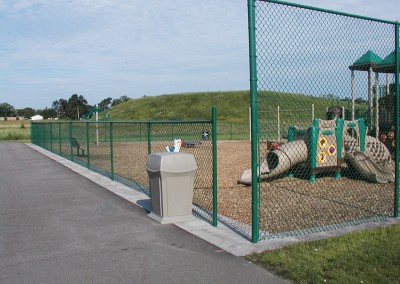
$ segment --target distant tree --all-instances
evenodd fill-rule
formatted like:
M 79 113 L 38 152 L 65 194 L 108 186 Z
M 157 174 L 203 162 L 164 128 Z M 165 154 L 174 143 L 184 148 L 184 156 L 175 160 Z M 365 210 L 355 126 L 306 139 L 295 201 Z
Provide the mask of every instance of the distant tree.
M 59 100 L 60 104 L 60 118 L 67 118 L 67 114 L 68 102 L 66 99 L 61 99 Z
M 87 104 L 87 100 L 81 95 L 74 94 L 68 99 L 67 103 L 66 110 L 65 108 L 66 117 L 70 119 L 77 119 L 78 113 L 78 108 L 79 110 L 79 119 L 84 114 L 88 112 L 91 106 Z
M 52 104 L 52 108 L 56 113 L 57 118 L 59 118 L 61 115 L 61 105 L 60 100 L 55 100 L 57 101 L 53 101 Z
M 46 107 L 45 109 L 40 111 L 39 114 L 43 116 L 44 119 L 53 118 L 57 117 L 57 112 L 52 108 L 48 108 Z
M 355 103 L 359 104 L 364 102 L 366 101 L 361 98 L 357 98 L 355 101 Z
M 112 103 L 112 100 L 114 100 L 110 97 L 107 98 L 102 100 L 98 105 L 98 107 L 103 109 L 106 110 L 110 108 Z
M 15 108 L 13 106 L 8 103 L 5 102 L 0 104 L 0 116 L 3 117 L 8 117 L 15 116 L 16 114 Z
M 18 116 L 23 117 L 28 119 L 36 114 L 36 110 L 35 110 L 31 108 L 27 107 L 28 108 L 20 109 L 19 109 L 16 111 Z
M 131 99 L 129 97 L 124 95 L 125 96 L 122 96 L 119 98 L 123 101 L 121 102 L 125 102 Z
M 122 97 L 113 100 L 112 103 L 112 107 L 116 106 L 117 105 L 127 101 L 131 99 L 130 98 L 126 96 L 120 96 Z
M 60 98 L 62 99 L 57 100 L 52 102 L 52 106 L 51 108 L 55 111 L 57 119 L 58 118 L 62 118 L 60 119 L 66 118 L 66 111 L 68 103 L 68 101 L 64 99 Z
M 123 102 L 119 99 L 114 99 L 112 103 L 112 107 L 113 107 L 122 103 Z
M 74 94 L 67 100 L 62 98 L 58 100 L 52 102 L 51 110 L 43 110 L 51 117 L 57 117 L 63 119 L 78 119 L 78 111 L 79 113 L 79 119 L 90 110 L 91 106 L 88 104 L 86 99 L 82 95 Z

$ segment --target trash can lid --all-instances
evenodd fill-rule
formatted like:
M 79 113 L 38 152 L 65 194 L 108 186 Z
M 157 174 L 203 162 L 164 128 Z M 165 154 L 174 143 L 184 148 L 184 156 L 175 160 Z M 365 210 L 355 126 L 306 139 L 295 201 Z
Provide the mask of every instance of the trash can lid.
M 197 169 L 197 165 L 194 157 L 192 154 L 183 152 L 161 152 L 159 153 L 153 153 L 148 156 L 146 170 L 153 172 L 160 172 L 158 171 L 173 173 L 180 173 L 192 171 Z

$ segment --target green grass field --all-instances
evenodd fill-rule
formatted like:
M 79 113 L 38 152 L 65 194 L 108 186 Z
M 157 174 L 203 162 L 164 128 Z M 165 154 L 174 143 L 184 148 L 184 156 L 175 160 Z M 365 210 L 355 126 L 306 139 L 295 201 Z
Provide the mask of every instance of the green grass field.
M 10 121 L 0 121 L 0 141 L 14 141 L 29 142 L 30 140 L 30 122 L 28 121 L 12 121 L 8 120 Z
M 393 225 L 388 227 L 383 227 L 366 231 L 352 233 L 339 237 L 315 241 L 305 242 L 293 245 L 280 249 L 247 256 L 247 259 L 259 264 L 285 278 L 293 280 L 297 283 L 400 283 L 400 225 Z

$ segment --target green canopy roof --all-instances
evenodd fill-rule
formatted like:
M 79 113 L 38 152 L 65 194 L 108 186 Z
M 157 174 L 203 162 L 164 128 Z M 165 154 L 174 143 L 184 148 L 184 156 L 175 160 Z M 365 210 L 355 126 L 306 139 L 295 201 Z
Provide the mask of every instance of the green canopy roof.
M 395 51 L 393 51 L 393 52 L 389 54 L 389 55 L 385 57 L 381 63 L 383 65 L 395 64 Z
M 349 67 L 350 70 L 360 70 L 364 71 L 370 69 L 368 68 L 376 66 L 382 63 L 382 58 L 371 50 L 369 50 L 357 60 L 350 66 Z
M 373 70 L 374 72 L 387 73 L 394 73 L 395 71 L 395 51 L 394 51 L 391 53 L 383 59 L 381 63 L 374 67 L 373 66 Z

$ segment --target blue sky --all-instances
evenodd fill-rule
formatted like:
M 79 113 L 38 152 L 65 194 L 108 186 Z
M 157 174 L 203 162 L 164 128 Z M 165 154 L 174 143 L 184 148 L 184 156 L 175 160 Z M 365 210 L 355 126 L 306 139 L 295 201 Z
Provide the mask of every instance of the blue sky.
M 0 0 L 0 103 L 6 102 L 18 109 L 28 107 L 39 109 L 50 107 L 52 102 L 61 98 L 67 99 L 73 94 L 83 95 L 90 104 L 95 104 L 107 97 L 117 98 L 123 95 L 133 98 L 183 92 L 249 89 L 247 19 L 247 0 L 241 0 L 110 0 Z M 292 2 L 390 20 L 399 20 L 400 0 L 293 0 Z

